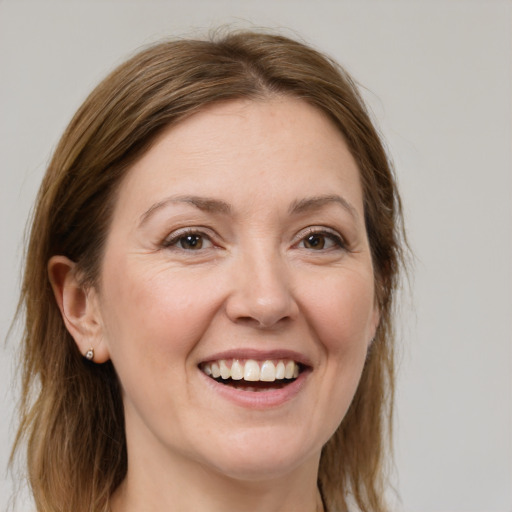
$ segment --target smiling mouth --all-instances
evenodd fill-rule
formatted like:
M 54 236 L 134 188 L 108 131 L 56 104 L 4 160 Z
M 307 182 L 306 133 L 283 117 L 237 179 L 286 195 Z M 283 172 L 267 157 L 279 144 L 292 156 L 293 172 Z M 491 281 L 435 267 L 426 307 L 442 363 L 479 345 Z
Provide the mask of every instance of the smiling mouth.
M 255 392 L 276 390 L 282 388 L 295 381 L 305 368 L 303 365 L 292 360 L 287 359 L 269 360 L 259 361 L 252 359 L 243 360 L 239 359 L 219 359 L 221 360 L 211 361 L 200 365 L 200 370 L 208 376 L 218 382 L 236 389 Z

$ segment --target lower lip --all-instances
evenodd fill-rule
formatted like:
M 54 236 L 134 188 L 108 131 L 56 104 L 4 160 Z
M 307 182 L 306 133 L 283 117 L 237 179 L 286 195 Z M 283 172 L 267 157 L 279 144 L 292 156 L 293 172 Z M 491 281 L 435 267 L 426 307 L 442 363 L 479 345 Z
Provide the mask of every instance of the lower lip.
M 216 381 L 199 370 L 209 387 L 215 392 L 224 398 L 240 406 L 253 409 L 266 409 L 280 406 L 292 400 L 304 386 L 310 371 L 304 371 L 292 382 L 281 388 L 262 391 L 247 391 L 242 389 L 238 389 Z

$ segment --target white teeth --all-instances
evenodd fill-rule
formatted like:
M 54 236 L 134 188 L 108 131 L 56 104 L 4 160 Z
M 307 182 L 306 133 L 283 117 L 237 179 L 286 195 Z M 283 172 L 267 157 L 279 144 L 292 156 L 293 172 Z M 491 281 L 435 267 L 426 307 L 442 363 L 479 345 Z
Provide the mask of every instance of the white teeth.
M 240 365 L 239 361 L 235 360 L 232 364 L 231 369 L 231 378 L 234 380 L 240 380 L 243 378 L 244 374 L 244 370 L 242 366 Z
M 212 377 L 215 378 L 221 377 L 220 376 L 221 374 L 219 366 L 217 363 L 212 363 L 211 368 Z
M 271 382 L 275 381 L 276 377 L 276 368 L 273 362 L 271 361 L 265 361 L 261 367 L 260 374 L 260 380 L 263 381 L 267 382 Z
M 257 362 L 253 360 L 249 360 L 245 363 L 244 372 L 244 380 L 254 382 L 260 380 L 260 370 L 259 366 Z
M 300 372 L 299 368 L 299 364 L 291 360 L 276 360 L 278 361 L 267 360 L 260 362 L 250 359 L 243 362 L 236 360 L 232 360 L 230 367 L 226 360 L 222 359 L 214 362 L 204 364 L 200 367 L 205 374 L 216 379 L 221 378 L 224 380 L 230 379 L 235 380 L 243 380 L 251 382 L 261 381 L 264 382 L 272 382 L 279 380 L 297 378 Z
M 220 371 L 220 375 L 222 379 L 227 379 L 231 376 L 231 372 L 229 368 L 227 366 L 225 360 L 220 360 L 219 363 Z
M 290 379 L 293 378 L 294 372 L 295 364 L 293 361 L 289 361 L 286 363 L 285 370 L 285 377 L 286 379 Z
M 275 378 L 280 380 L 285 378 L 285 365 L 283 361 L 279 361 L 277 365 L 276 366 L 276 371 Z

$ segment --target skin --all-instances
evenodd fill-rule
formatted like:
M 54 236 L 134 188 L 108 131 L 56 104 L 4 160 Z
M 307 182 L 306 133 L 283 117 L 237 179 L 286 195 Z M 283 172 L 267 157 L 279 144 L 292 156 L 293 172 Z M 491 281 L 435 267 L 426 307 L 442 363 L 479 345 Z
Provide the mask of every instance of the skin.
M 316 484 L 320 450 L 342 421 L 357 388 L 370 340 L 374 336 L 379 317 L 375 304 L 373 267 L 364 223 L 363 200 L 358 168 L 338 130 L 323 114 L 299 99 L 279 97 L 261 101 L 235 101 L 212 106 L 167 130 L 129 172 L 121 184 L 106 245 L 100 282 L 94 289 L 81 289 L 74 275 L 74 263 L 59 255 L 49 262 L 50 277 L 67 326 L 83 354 L 93 346 L 97 364 L 111 358 L 122 383 L 129 460 L 127 477 L 113 498 L 113 511 L 278 511 L 282 510 L 313 511 L 318 506 Z M 198 365 L 221 351 L 246 349 L 258 351 L 293 350 L 308 360 L 308 372 L 299 391 L 278 405 L 239 405 L 216 391 Z M 187 244 L 186 234 L 191 235 L 196 247 Z

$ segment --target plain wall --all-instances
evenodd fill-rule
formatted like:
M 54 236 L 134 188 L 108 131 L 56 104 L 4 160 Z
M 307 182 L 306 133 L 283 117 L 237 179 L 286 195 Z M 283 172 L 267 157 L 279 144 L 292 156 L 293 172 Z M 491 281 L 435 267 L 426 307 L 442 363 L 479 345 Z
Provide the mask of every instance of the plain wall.
M 224 23 L 280 28 L 292 37 L 295 32 L 345 65 L 362 85 L 394 159 L 404 201 L 407 228 L 416 259 L 411 295 L 405 292 L 402 312 L 396 430 L 396 482 L 405 512 L 512 512 L 512 339 L 512 2 L 495 0 L 395 1 L 292 0 L 156 1 L 0 1 L 0 212 L 2 252 L 0 271 L 0 338 L 5 339 L 17 300 L 25 223 L 49 157 L 69 119 L 88 93 L 105 74 L 141 46 L 170 35 L 196 34 Z M 14 431 L 12 415 L 15 394 L 12 389 L 14 352 L 19 337 L 15 333 L 0 353 L 0 468 L 5 468 Z M 0 472 L 0 506 L 3 510 L 13 489 L 9 475 Z

